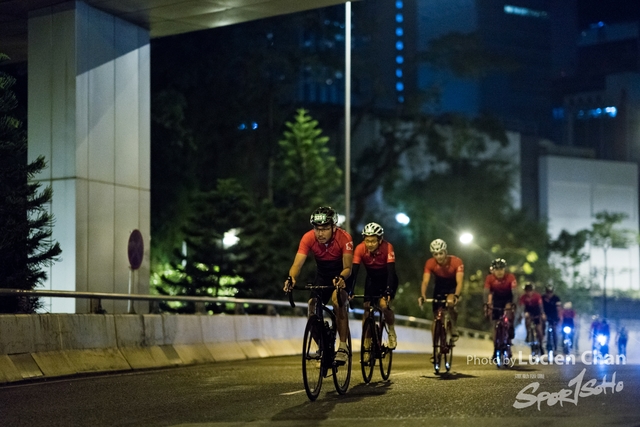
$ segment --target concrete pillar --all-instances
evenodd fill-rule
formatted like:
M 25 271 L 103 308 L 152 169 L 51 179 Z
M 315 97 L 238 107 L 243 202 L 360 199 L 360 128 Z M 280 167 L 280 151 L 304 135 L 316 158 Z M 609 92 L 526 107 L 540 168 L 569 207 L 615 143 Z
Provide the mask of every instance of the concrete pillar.
M 35 179 L 53 188 L 52 214 L 56 217 L 52 236 L 62 247 L 62 260 L 49 268 L 45 289 L 127 293 L 129 280 L 128 239 L 131 231 L 138 228 L 144 237 L 145 255 L 132 293 L 149 293 L 150 175 L 150 56 L 148 31 L 83 3 L 73 1 L 36 11 L 29 16 L 28 89 L 28 156 L 30 161 L 43 154 L 49 166 Z M 44 304 L 49 312 L 85 313 L 89 311 L 89 301 L 81 299 L 47 298 Z M 127 311 L 127 301 L 103 300 L 102 304 L 108 313 L 122 313 Z M 147 312 L 136 305 L 136 312 Z

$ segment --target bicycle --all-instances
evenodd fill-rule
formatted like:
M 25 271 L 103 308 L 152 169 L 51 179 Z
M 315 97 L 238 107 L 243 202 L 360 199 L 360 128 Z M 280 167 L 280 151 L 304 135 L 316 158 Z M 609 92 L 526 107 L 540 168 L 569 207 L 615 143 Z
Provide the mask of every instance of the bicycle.
M 489 310 L 490 314 L 493 310 L 497 310 L 500 312 L 500 316 L 495 325 L 494 346 L 494 357 L 496 361 L 497 369 L 501 368 L 508 367 L 510 363 L 511 352 L 510 345 L 510 327 L 511 327 L 508 313 L 513 309 L 503 308 L 495 308 L 491 307 Z
M 310 290 L 312 294 L 311 298 L 315 304 L 315 311 L 308 319 L 304 331 L 302 351 L 302 371 L 304 387 L 308 398 L 312 401 L 316 400 L 321 390 L 323 379 L 332 374 L 335 388 L 339 394 L 346 394 L 350 381 L 352 362 L 352 346 L 350 332 L 347 338 L 348 358 L 347 362 L 335 362 L 335 357 L 337 346 L 337 324 L 335 315 L 332 310 L 323 303 L 319 290 L 333 288 L 333 286 L 317 286 L 309 284 L 302 288 L 291 288 L 288 293 L 291 307 L 296 308 L 293 299 L 293 290 Z M 338 301 L 340 304 L 340 293 L 338 293 Z M 329 320 L 324 320 L 326 315 Z
M 547 334 L 546 335 L 546 348 L 549 359 L 553 359 L 553 354 L 555 353 L 557 348 L 556 341 L 556 326 L 555 322 L 551 321 L 547 321 L 546 330 Z
M 538 357 L 542 355 L 542 343 L 538 339 L 537 330 L 535 322 L 533 318 L 531 318 L 528 323 L 527 334 L 527 341 L 531 349 L 531 356 Z
M 388 330 L 381 307 L 379 305 L 379 300 L 384 296 L 374 296 L 368 309 L 368 315 L 363 324 L 361 339 L 361 347 L 360 360 L 363 379 L 365 383 L 370 383 L 377 359 L 379 362 L 380 372 L 383 380 L 388 380 L 391 371 L 393 351 L 388 345 Z M 367 349 L 365 341 L 366 337 L 372 339 Z M 366 295 L 353 295 L 353 298 L 364 298 Z
M 442 304 L 438 308 L 435 314 L 433 332 L 433 362 L 435 374 L 439 374 L 441 366 L 442 359 L 444 359 L 444 366 L 447 373 L 451 370 L 453 347 L 455 347 L 454 341 L 449 332 L 452 326 L 446 307 L 447 299 L 438 299 L 430 298 L 422 300 L 425 302 L 433 302 Z
M 573 347 L 573 327 L 565 324 L 562 329 L 563 335 L 563 354 L 566 356 L 571 354 Z

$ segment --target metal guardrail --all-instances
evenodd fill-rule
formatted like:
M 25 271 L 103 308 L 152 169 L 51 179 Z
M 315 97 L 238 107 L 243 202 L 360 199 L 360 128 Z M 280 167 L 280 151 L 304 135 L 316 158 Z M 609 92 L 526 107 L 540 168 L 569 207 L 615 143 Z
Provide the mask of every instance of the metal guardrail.
M 134 294 L 87 292 L 44 290 L 32 290 L 6 289 L 0 288 L 0 296 L 39 297 L 80 298 L 95 300 L 93 313 L 105 313 L 101 305 L 101 299 L 156 302 L 165 301 L 194 302 L 201 307 L 200 312 L 204 312 L 204 304 L 210 302 L 232 304 L 247 304 L 290 307 L 289 301 L 271 300 L 244 298 L 165 295 Z M 395 314 L 395 320 L 426 329 L 431 327 L 432 321 L 427 319 L 411 316 Z M 459 327 L 458 331 L 463 336 L 480 339 L 491 339 L 491 332 L 482 331 Z M 357 308 L 350 311 L 361 316 L 365 312 L 361 309 Z M 307 301 L 295 302 L 302 307 L 306 307 Z

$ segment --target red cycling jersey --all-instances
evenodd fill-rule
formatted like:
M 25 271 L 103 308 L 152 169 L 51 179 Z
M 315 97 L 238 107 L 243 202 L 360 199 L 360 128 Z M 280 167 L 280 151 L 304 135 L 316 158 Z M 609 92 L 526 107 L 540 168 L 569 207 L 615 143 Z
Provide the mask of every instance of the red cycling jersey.
M 520 297 L 519 302 L 520 305 L 524 305 L 525 312 L 527 312 L 534 316 L 539 316 L 541 313 L 540 306 L 542 302 L 542 298 L 540 294 L 536 292 L 532 292 L 530 296 L 527 296 L 527 294 L 524 294 Z
M 485 281 L 484 288 L 487 289 L 496 296 L 502 296 L 507 297 L 512 295 L 512 291 L 517 285 L 517 281 L 514 275 L 510 273 L 506 273 L 502 279 L 498 279 L 494 274 L 490 274 L 486 277 Z
M 427 260 L 425 264 L 424 271 L 426 273 L 434 274 L 436 277 L 445 278 L 455 278 L 457 272 L 464 272 L 464 267 L 463 263 L 461 259 L 453 255 L 448 255 L 443 265 L 438 264 L 435 258 L 431 258 Z
M 306 256 L 311 251 L 317 261 L 334 261 L 342 258 L 343 254 L 353 254 L 353 241 L 350 235 L 344 230 L 340 228 L 336 228 L 332 238 L 327 244 L 320 244 L 316 239 L 314 230 L 311 230 L 304 234 L 300 242 L 299 247 L 297 252 Z
M 374 253 L 370 253 L 366 248 L 364 242 L 362 242 L 356 246 L 354 253 L 353 264 L 363 264 L 368 269 L 380 269 L 385 268 L 387 263 L 395 263 L 395 253 L 392 245 L 385 240 L 384 239 Z

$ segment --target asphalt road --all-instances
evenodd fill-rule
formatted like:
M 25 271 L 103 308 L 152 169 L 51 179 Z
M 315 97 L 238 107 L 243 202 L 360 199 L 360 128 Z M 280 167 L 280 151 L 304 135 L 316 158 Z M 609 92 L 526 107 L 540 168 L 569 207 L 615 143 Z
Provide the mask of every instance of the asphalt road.
M 178 427 L 275 426 L 355 426 L 369 422 L 397 426 L 545 426 L 640 426 L 640 365 L 597 366 L 584 364 L 578 359 L 574 365 L 533 365 L 516 362 L 512 369 L 498 370 L 484 359 L 455 358 L 451 374 L 438 376 L 433 374 L 427 355 L 395 354 L 390 381 L 383 382 L 377 369 L 370 385 L 363 383 L 358 363 L 354 363 L 350 390 L 342 397 L 334 391 L 331 377 L 325 380 L 321 394 L 316 402 L 309 402 L 302 386 L 299 356 L 242 361 L 122 374 L 71 378 L 0 387 L 0 427 L 34 426 L 167 426 Z

